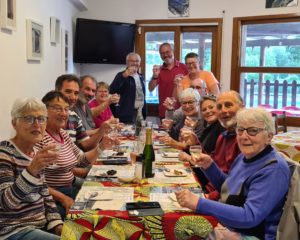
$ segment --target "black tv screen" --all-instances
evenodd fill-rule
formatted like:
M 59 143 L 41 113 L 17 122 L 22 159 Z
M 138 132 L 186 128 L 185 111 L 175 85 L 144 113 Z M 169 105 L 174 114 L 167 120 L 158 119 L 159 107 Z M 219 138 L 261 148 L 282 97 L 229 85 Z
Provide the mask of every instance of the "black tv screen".
M 133 51 L 134 47 L 135 31 L 135 25 L 133 24 L 87 19 L 77 18 L 76 25 L 75 35 L 74 52 L 74 63 L 96 63 L 119 64 L 126 64 L 126 55 Z

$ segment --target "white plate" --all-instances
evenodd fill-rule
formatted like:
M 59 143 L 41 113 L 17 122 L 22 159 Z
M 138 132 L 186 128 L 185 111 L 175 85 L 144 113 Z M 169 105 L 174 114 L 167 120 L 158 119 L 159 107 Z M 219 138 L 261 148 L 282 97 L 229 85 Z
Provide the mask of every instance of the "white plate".
M 183 169 L 171 169 L 168 171 L 164 170 L 164 175 L 167 177 L 185 177 L 187 176 L 187 172 Z
M 178 152 L 163 152 L 161 153 L 162 157 L 169 158 L 178 158 L 179 154 Z

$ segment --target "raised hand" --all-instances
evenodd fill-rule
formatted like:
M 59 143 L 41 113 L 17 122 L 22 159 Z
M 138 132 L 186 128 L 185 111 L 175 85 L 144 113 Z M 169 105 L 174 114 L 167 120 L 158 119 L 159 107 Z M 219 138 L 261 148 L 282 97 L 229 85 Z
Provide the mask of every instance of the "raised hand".
M 153 65 L 153 70 L 152 68 L 153 74 L 153 78 L 158 78 L 160 71 L 160 65 Z
M 171 97 L 167 97 L 163 103 L 163 106 L 167 108 L 169 110 L 174 110 L 175 106 L 176 100 L 174 97 L 170 98 Z
M 55 152 L 56 146 L 56 144 L 50 144 L 46 146 L 42 149 L 43 150 L 38 151 L 33 159 L 27 169 L 33 176 L 38 176 L 38 175 L 41 171 L 42 170 L 48 166 L 55 163 L 57 160 L 59 154 L 56 150 Z

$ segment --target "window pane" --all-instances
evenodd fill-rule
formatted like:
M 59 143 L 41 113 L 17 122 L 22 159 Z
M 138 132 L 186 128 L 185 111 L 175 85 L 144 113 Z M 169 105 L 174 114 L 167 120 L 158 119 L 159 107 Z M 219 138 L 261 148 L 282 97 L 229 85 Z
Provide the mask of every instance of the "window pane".
M 253 24 L 243 25 L 242 30 L 242 47 L 241 66 L 254 67 L 300 67 L 300 22 L 286 22 L 284 23 Z
M 245 101 L 247 107 L 256 106 L 262 104 L 266 104 L 270 105 L 274 108 L 281 108 L 287 106 L 293 106 L 300 107 L 300 74 L 272 73 L 245 73 L 241 75 L 241 83 L 240 92 L 242 96 Z
M 212 37 L 212 33 L 210 32 L 184 32 L 182 35 L 183 43 L 181 55 L 181 61 L 184 62 L 184 59 L 187 53 L 192 52 L 194 52 L 198 54 L 200 58 L 200 68 L 209 71 L 211 71 L 211 63 Z
M 152 67 L 157 64 L 161 66 L 162 62 L 159 52 L 159 47 L 162 43 L 167 42 L 168 42 L 173 45 L 174 45 L 174 32 L 147 32 L 146 35 L 146 52 L 145 56 L 146 56 L 145 60 L 146 66 L 145 70 L 146 88 L 146 103 L 157 103 L 158 105 L 158 92 L 156 87 L 152 92 L 149 92 L 148 88 L 148 84 L 151 79 L 152 75 Z

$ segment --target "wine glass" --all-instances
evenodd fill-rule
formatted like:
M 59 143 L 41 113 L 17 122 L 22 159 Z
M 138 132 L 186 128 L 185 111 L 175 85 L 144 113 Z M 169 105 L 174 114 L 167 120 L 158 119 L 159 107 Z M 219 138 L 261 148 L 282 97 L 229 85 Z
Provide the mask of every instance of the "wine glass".
M 51 152 L 58 153 L 58 155 L 61 150 L 61 144 L 57 143 L 56 142 L 55 148 L 54 148 L 48 151 Z M 48 168 L 53 169 L 55 169 L 59 167 L 59 166 L 56 162 L 48 166 Z M 56 160 L 57 162 L 57 159 Z
M 116 94 L 116 95 L 118 98 L 118 100 L 115 105 L 116 107 L 120 106 L 119 103 L 120 98 L 120 94 Z
M 202 152 L 202 146 L 200 145 L 193 145 L 191 146 L 190 147 L 190 153 L 193 158 L 195 161 L 199 160 Z M 197 165 L 194 166 L 198 167 Z

